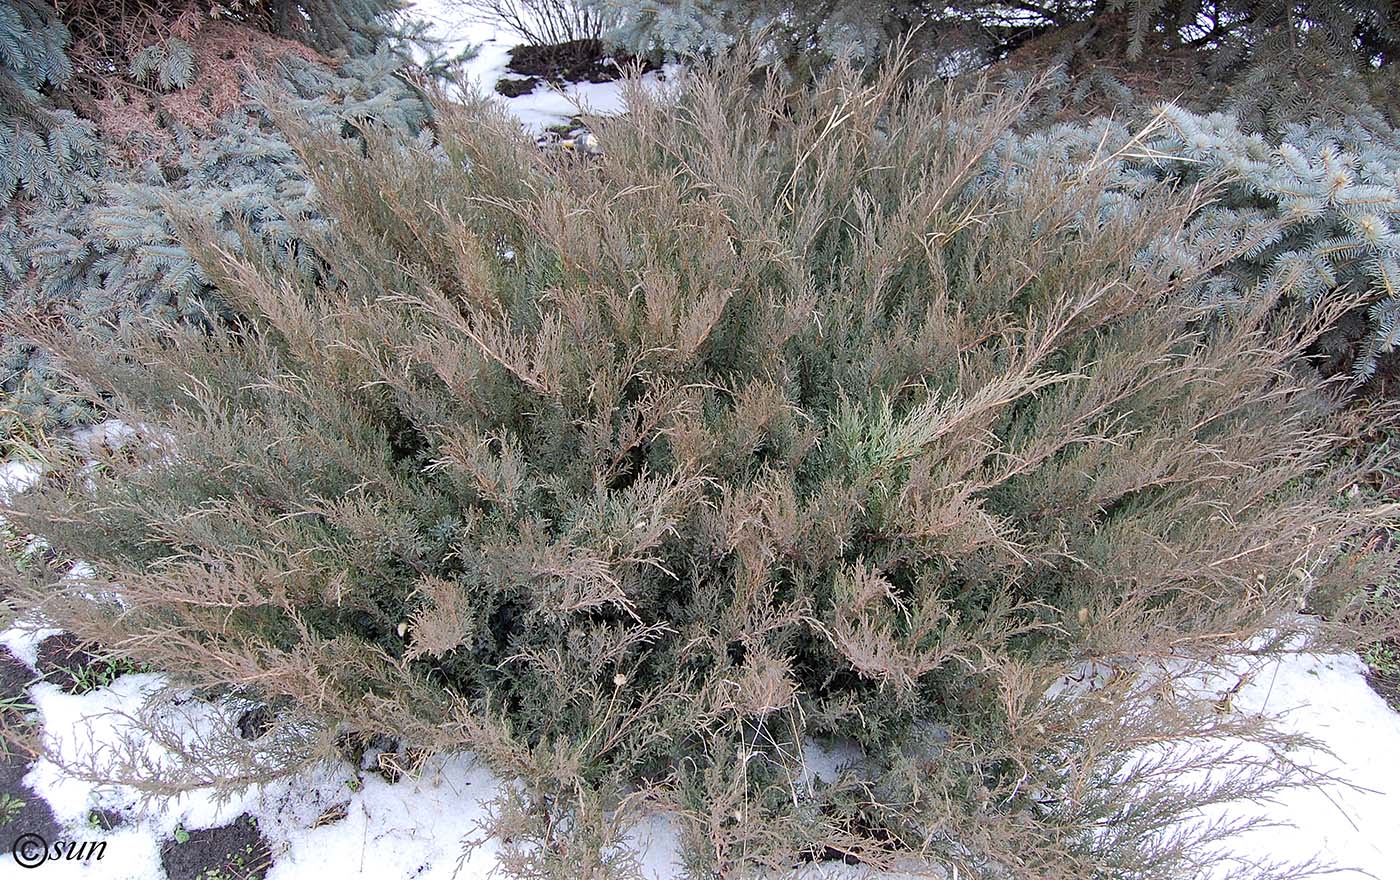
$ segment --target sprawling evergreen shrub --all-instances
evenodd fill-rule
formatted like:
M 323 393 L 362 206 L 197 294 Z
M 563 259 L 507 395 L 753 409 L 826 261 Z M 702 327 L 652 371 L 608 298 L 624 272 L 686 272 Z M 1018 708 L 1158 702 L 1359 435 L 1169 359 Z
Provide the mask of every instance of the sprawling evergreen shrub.
M 1367 466 L 1338 455 L 1329 390 L 1294 360 L 1355 297 L 1329 290 L 1284 317 L 1265 296 L 1211 323 L 1193 291 L 1200 274 L 1236 256 L 1236 241 L 1196 242 L 1203 259 L 1184 267 L 1162 240 L 1186 238 L 1203 193 L 1156 184 L 1121 200 L 1118 156 L 1078 165 L 1037 161 L 1008 185 L 981 174 L 1020 108 L 974 93 L 952 98 L 889 67 L 870 82 L 841 67 L 809 91 L 750 86 L 749 66 L 732 62 L 667 103 L 636 87 L 628 116 L 595 122 L 600 157 L 540 153 L 488 102 L 439 109 L 436 144 L 373 131 L 354 143 L 286 118 L 330 224 L 313 238 L 333 272 L 309 274 L 228 241 L 214 222 L 172 201 L 190 253 L 239 319 L 206 325 L 129 321 L 114 338 L 30 330 L 131 433 L 121 444 L 53 447 L 49 476 L 3 514 L 98 572 L 91 581 L 36 569 L 7 575 L 57 624 L 198 684 L 268 701 L 276 722 L 253 742 L 198 745 L 235 784 L 333 753 L 337 737 L 395 739 L 401 758 L 468 747 L 514 778 L 495 813 L 509 874 L 524 877 L 627 877 L 626 823 L 648 804 L 668 809 L 684 831 L 689 877 L 827 858 L 955 867 L 963 877 L 1199 877 L 1211 851 L 1172 824 L 1199 803 L 1262 792 L 1281 763 L 1229 750 L 1227 734 L 1270 735 L 1250 720 L 1225 715 L 1176 677 L 1262 633 L 1286 636 L 1290 613 L 1323 595 L 1337 621 L 1388 560 L 1351 549 L 1388 512 L 1342 494 Z M 799 763 L 814 739 L 858 745 L 864 759 L 834 782 L 812 778 Z M 1061 680 L 1077 664 L 1094 674 L 1086 696 Z M 1209 823 L 1193 829 L 1208 841 L 1230 829 Z

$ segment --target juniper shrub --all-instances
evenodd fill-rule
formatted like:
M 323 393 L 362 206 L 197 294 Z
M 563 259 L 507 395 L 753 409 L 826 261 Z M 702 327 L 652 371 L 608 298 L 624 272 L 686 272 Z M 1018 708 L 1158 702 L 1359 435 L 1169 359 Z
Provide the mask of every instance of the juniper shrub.
M 629 85 L 630 114 L 593 123 L 601 154 L 541 153 L 486 99 L 439 106 L 434 140 L 372 130 L 353 142 L 280 120 L 311 171 L 328 225 L 304 231 L 335 271 L 312 279 L 235 253 L 190 210 L 171 204 L 190 250 L 239 321 L 202 325 L 131 322 L 109 337 L 33 333 L 132 435 L 121 445 L 56 445 L 48 479 L 12 502 L 5 516 L 98 572 L 85 581 L 38 568 L 11 576 L 48 617 L 85 640 L 273 710 L 259 743 L 190 746 L 190 767 L 217 759 L 196 781 L 240 785 L 332 755 L 345 736 L 393 738 L 412 756 L 471 750 L 512 779 L 494 812 L 506 869 L 517 877 L 625 877 L 638 864 L 625 830 L 642 810 L 664 809 L 683 832 L 688 876 L 732 876 L 826 858 L 968 877 L 1196 877 L 1231 823 L 1176 824 L 1196 808 L 1298 781 L 1234 742 L 1293 743 L 1258 720 L 1222 715 L 1182 677 L 1223 654 L 1281 644 L 1298 607 L 1325 595 L 1332 621 L 1346 622 L 1391 560 L 1355 548 L 1391 511 L 1345 493 L 1376 462 L 1339 451 L 1335 392 L 1297 358 L 1350 302 L 1338 293 L 1283 316 L 1266 300 L 1203 322 L 1194 285 L 1233 255 L 1224 242 L 1190 276 L 1163 254 L 1211 189 L 1163 184 L 1134 200 L 1113 197 L 1115 157 L 1023 168 L 1014 189 L 979 171 L 1022 108 L 1015 99 L 907 79 L 899 62 L 863 74 L 840 66 L 808 89 L 750 77 L 751 64 L 731 60 L 662 95 Z M 861 755 L 833 781 L 803 769 L 816 744 Z

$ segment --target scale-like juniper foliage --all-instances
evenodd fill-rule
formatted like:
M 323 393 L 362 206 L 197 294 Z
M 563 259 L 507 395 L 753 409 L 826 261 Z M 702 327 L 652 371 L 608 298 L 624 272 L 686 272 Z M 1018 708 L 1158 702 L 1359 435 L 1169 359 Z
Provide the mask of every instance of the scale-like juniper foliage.
M 962 877 L 1147 878 L 1198 876 L 1225 824 L 1174 825 L 1196 805 L 1265 792 L 1285 763 L 1228 747 L 1234 734 L 1278 739 L 1252 720 L 1222 714 L 1180 675 L 1266 631 L 1282 638 L 1299 604 L 1320 600 L 1340 622 L 1390 559 L 1354 548 L 1389 513 L 1345 496 L 1367 465 L 1338 455 L 1329 389 L 1294 360 L 1356 297 L 1333 290 L 1286 314 L 1266 298 L 1207 322 L 1194 291 L 1200 275 L 1237 256 L 1229 240 L 1185 268 L 1161 244 L 1184 236 L 1205 195 L 1158 184 L 1106 211 L 1122 158 L 1033 164 L 1008 184 L 980 175 L 1021 108 L 978 92 L 949 97 L 889 66 L 869 80 L 840 66 L 813 88 L 754 87 L 743 58 L 693 80 L 673 104 L 633 86 L 629 115 L 594 122 L 602 155 L 541 154 L 488 102 L 439 107 L 436 144 L 383 132 L 352 142 L 285 118 L 330 225 L 307 232 L 334 272 L 309 275 L 229 244 L 213 223 L 173 202 L 190 252 L 239 320 L 208 325 L 128 323 L 115 338 L 31 331 L 130 431 L 121 444 L 53 447 L 49 476 L 3 512 L 16 528 L 45 536 L 56 553 L 92 562 L 93 580 L 36 569 L 9 577 L 60 626 L 197 683 L 268 701 L 275 721 L 257 741 L 189 745 L 193 778 L 208 781 L 207 757 L 237 785 L 333 752 L 338 734 L 400 741 L 400 759 L 469 748 L 523 784 L 504 790 L 493 825 L 510 876 L 627 877 L 632 862 L 623 828 L 645 806 L 667 809 L 684 834 L 687 875 L 703 878 L 821 858 L 956 869 Z M 864 757 L 833 782 L 803 772 L 800 758 L 814 739 L 856 747 Z M 134 765 L 123 780 L 167 791 L 180 779 Z M 1060 680 L 1076 663 L 1093 673 L 1087 695 Z

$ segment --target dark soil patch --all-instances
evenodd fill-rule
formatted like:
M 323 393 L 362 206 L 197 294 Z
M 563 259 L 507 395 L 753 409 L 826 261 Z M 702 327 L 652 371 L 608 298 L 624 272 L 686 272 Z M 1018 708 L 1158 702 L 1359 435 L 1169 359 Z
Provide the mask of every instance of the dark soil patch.
M 1366 678 L 1372 689 L 1385 700 L 1390 707 L 1400 713 L 1400 671 L 1389 667 L 1383 669 L 1372 666 L 1368 666 Z M 1400 656 L 1400 643 L 1393 643 L 1387 642 L 1383 647 L 1387 649 L 1387 656 Z
M 11 842 L 21 834 L 35 833 L 47 840 L 56 840 L 62 831 L 47 803 L 22 783 L 34 757 L 19 740 L 0 735 L 0 800 L 7 806 L 0 810 L 0 851 L 8 851 Z M 26 685 L 36 677 L 29 668 L 6 650 L 0 648 L 0 700 L 6 701 L 0 712 L 0 734 L 20 732 L 28 709 L 23 705 L 28 703 Z
M 804 863 L 829 863 L 838 862 L 850 865 L 862 864 L 860 857 L 852 853 L 829 846 L 823 846 L 819 849 L 810 849 L 799 853 L 799 862 Z
M 36 677 L 34 672 L 25 664 L 13 655 L 6 649 L 0 649 L 0 699 L 8 700 L 14 698 L 27 699 L 26 686 Z
M 244 814 L 223 827 L 189 832 L 162 844 L 161 861 L 169 880 L 207 880 L 210 876 L 231 880 L 252 880 L 263 877 L 273 862 L 271 850 L 252 817 Z
M 539 78 L 534 76 L 523 79 L 500 79 L 495 86 L 496 92 L 506 97 L 514 98 L 531 93 L 543 81 Z
M 104 656 L 99 645 L 89 642 L 84 642 L 67 632 L 43 640 L 37 650 L 36 665 L 45 680 L 56 685 L 69 694 L 82 694 L 109 685 L 122 675 L 149 671 L 149 667 L 122 658 L 110 659 Z
M 823 843 L 804 851 L 799 855 L 800 862 L 813 863 L 840 863 L 848 865 L 857 865 L 866 864 L 867 860 L 893 851 L 894 839 L 886 829 L 872 826 L 858 820 L 858 825 L 865 833 L 862 838 L 851 840 L 849 849 Z
M 119 813 L 113 810 L 98 808 L 90 810 L 88 816 L 89 823 L 92 827 L 106 831 L 114 830 L 125 823 L 125 818 Z
M 545 46 L 521 46 L 511 50 L 508 70 L 514 73 L 555 82 L 608 82 L 620 79 L 634 64 L 641 64 L 643 71 L 657 70 L 659 66 L 650 60 L 621 52 L 611 53 L 605 43 L 597 40 L 581 40 Z
M 236 726 L 239 736 L 243 739 L 251 741 L 260 738 L 272 728 L 272 716 L 268 707 L 260 705 L 248 710 L 242 714 L 236 722 Z
M 84 673 L 88 669 L 102 663 L 97 653 L 97 646 L 90 643 L 85 643 L 72 634 L 63 633 L 47 638 L 38 645 L 36 665 L 45 680 L 58 686 L 69 694 L 81 693 L 91 689 L 87 684 L 88 680 Z

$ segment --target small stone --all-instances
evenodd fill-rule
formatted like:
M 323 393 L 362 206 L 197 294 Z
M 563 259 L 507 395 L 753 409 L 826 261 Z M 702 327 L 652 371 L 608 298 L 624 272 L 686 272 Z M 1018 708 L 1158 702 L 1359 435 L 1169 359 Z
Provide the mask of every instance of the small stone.
M 603 151 L 601 145 L 596 136 L 589 132 L 584 132 L 574 139 L 576 148 L 584 152 L 594 155 L 600 155 Z

